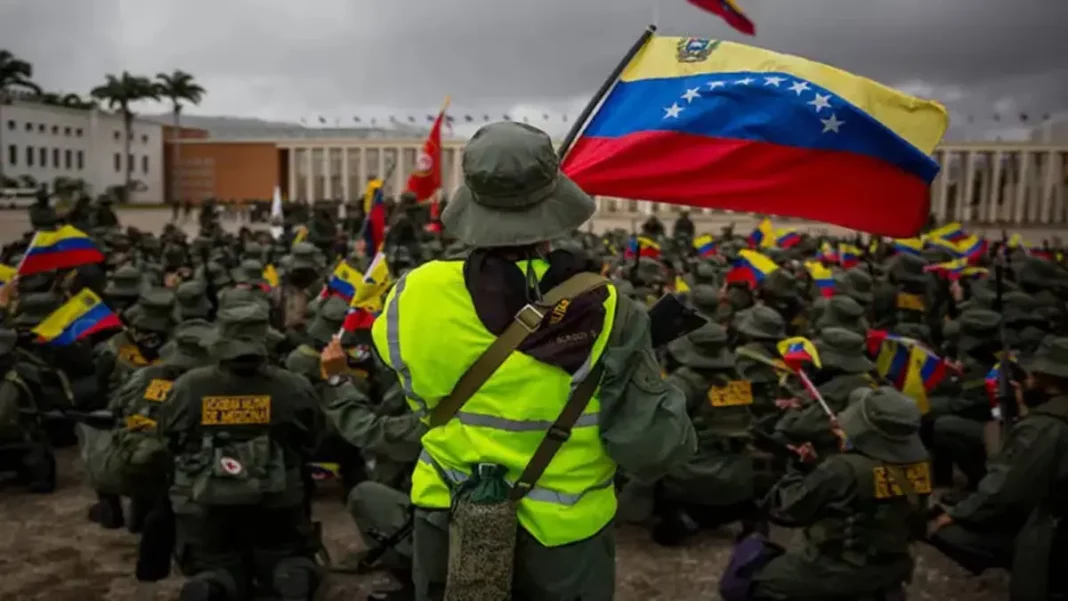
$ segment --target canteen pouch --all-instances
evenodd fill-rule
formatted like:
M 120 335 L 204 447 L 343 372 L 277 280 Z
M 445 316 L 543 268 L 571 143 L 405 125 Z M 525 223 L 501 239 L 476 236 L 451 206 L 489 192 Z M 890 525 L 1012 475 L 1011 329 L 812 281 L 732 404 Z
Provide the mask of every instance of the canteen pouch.
M 510 598 L 517 531 L 517 501 L 510 498 L 511 488 L 505 479 L 505 467 L 489 464 L 477 464 L 472 471 L 472 477 L 455 487 L 450 515 L 448 565 L 445 601 L 502 601 Z
M 753 533 L 738 542 L 734 548 L 726 570 L 719 584 L 719 591 L 723 601 L 749 601 L 753 577 L 773 559 L 784 553 L 783 548 L 769 541 L 759 533 Z
M 177 471 L 185 472 L 180 479 L 176 472 L 176 484 L 185 479 L 191 480 L 191 499 L 194 503 L 206 505 L 257 505 L 268 495 L 280 494 L 286 490 L 286 473 L 282 449 L 272 442 L 268 434 L 264 434 L 244 441 L 234 441 L 225 436 L 205 435 L 203 448 Z

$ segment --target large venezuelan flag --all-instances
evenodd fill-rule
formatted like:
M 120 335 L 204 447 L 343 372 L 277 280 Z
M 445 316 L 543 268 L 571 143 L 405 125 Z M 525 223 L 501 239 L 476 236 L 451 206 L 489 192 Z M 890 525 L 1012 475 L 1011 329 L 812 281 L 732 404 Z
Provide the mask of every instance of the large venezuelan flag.
M 20 275 L 27 275 L 61 269 L 66 269 L 104 261 L 104 257 L 88 235 L 70 225 L 65 225 L 56 231 L 37 231 L 17 269 Z
M 91 290 L 86 288 L 74 296 L 32 330 L 41 342 L 56 346 L 65 346 L 104 330 L 123 327 L 123 325 L 118 316 Z
M 737 43 L 690 38 L 654 37 L 636 54 L 568 154 L 562 168 L 587 193 L 696 206 L 801 217 L 894 237 L 914 236 L 926 223 L 929 211 L 929 187 L 940 166 L 930 157 L 949 123 L 946 109 L 935 102 L 918 99 L 867 79 L 822 64 Z

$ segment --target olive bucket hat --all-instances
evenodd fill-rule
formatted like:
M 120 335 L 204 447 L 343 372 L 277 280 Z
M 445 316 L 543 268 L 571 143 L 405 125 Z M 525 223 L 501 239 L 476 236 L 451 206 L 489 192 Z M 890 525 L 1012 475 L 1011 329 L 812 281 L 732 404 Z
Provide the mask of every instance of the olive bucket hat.
M 993 311 L 981 309 L 970 309 L 960 314 L 959 321 L 958 348 L 965 353 L 989 345 L 991 340 L 998 340 L 1001 317 L 999 313 Z
M 202 319 L 191 319 L 176 326 L 169 341 L 161 351 L 162 358 L 169 364 L 190 369 L 210 364 L 211 360 L 210 351 L 211 344 L 215 339 L 215 327 L 207 321 Z
M 203 280 L 193 279 L 178 286 L 175 292 L 176 301 L 178 306 L 178 315 L 180 320 L 184 321 L 192 319 L 207 319 L 211 312 L 212 308 L 211 302 L 207 296 L 207 288 Z
M 693 368 L 702 369 L 728 369 L 734 366 L 734 357 L 729 348 L 727 331 L 722 325 L 710 323 L 678 339 L 669 344 L 668 349 L 672 356 L 682 365 Z
M 865 355 L 866 336 L 844 328 L 832 327 L 822 330 L 814 343 L 823 367 L 837 369 L 847 373 L 860 374 L 874 371 L 875 366 Z
M 847 409 L 838 415 L 839 426 L 855 449 L 868 457 L 891 464 L 911 464 L 926 461 L 929 455 L 919 436 L 921 414 L 915 402 L 895 389 L 888 387 L 881 387 L 876 389 L 860 388 L 850 393 L 850 403 Z
M 142 289 L 143 276 L 140 270 L 131 265 L 124 265 L 115 271 L 109 279 L 104 291 L 104 296 L 112 298 L 122 298 L 135 299 L 139 296 Z
M 848 296 L 837 295 L 827 300 L 826 307 L 817 320 L 815 325 L 818 332 L 830 328 L 841 328 L 865 335 L 869 328 L 864 315 L 864 308 L 854 299 Z
M 142 293 L 135 306 L 136 310 L 131 312 L 128 325 L 139 330 L 164 333 L 169 331 L 173 325 L 173 321 L 175 302 L 175 293 L 169 289 L 163 288 L 153 288 Z
M 780 341 L 786 337 L 784 320 L 778 312 L 766 306 L 759 305 L 739 312 L 736 316 L 733 323 L 736 331 L 755 341 Z
M 321 344 L 328 344 L 331 340 L 341 329 L 347 313 L 348 305 L 344 300 L 339 297 L 334 296 L 325 300 L 320 306 L 314 317 L 308 325 L 307 332 L 310 337 Z
M 494 247 L 527 245 L 559 238 L 578 228 L 595 213 L 595 201 L 560 171 L 559 161 L 549 136 L 535 127 L 515 122 L 500 122 L 487 125 L 478 130 L 464 148 L 462 163 L 464 182 L 449 200 L 441 218 L 448 232 L 466 244 L 477 247 Z
M 211 345 L 211 352 L 214 358 L 220 360 L 229 360 L 244 356 L 267 356 L 267 341 L 269 329 L 269 313 L 263 305 L 253 302 L 239 302 L 226 305 L 218 312 L 216 326 L 216 336 Z
M 1021 363 L 1022 367 L 1030 373 L 1051 375 L 1058 378 L 1068 379 L 1068 338 L 1048 336 L 1042 342 L 1032 356 Z
M 31 328 L 38 325 L 59 308 L 62 304 L 60 297 L 50 292 L 40 292 L 27 295 L 20 300 L 12 325 L 17 328 Z
M 870 274 L 862 268 L 855 267 L 835 276 L 835 287 L 837 294 L 841 294 L 852 298 L 865 307 L 870 306 L 874 298 L 874 285 Z

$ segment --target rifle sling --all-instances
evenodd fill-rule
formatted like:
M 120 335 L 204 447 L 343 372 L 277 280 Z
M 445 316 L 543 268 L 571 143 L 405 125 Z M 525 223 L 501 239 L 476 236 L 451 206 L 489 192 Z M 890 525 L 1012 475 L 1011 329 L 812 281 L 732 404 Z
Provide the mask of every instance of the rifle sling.
M 550 290 L 538 301 L 523 307 L 504 331 L 463 374 L 448 396 L 441 400 L 431 411 L 428 423 L 432 429 L 448 422 L 523 342 L 527 337 L 539 329 L 545 315 L 563 300 L 570 300 L 606 285 L 609 281 L 599 274 L 584 272 L 575 275 Z

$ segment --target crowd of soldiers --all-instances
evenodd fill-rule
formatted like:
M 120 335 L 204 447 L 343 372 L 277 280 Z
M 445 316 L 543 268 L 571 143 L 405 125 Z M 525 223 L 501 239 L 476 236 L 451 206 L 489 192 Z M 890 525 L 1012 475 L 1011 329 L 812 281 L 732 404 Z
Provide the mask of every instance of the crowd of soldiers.
M 658 253 L 629 252 L 638 233 L 578 231 L 552 242 L 554 252 L 572 254 L 589 271 L 606 274 L 617 292 L 648 306 L 672 292 L 708 323 L 654 350 L 665 382 L 683 392 L 698 452 L 665 475 L 617 474 L 618 522 L 641 525 L 662 546 L 682 546 L 700 531 L 739 523 L 738 547 L 720 588 L 727 599 L 899 599 L 913 569 L 912 544 L 923 539 L 975 574 L 993 568 L 1011 569 L 1014 599 L 1065 598 L 1065 577 L 1053 568 L 1068 558 L 1064 516 L 1068 488 L 1068 271 L 1059 261 L 994 243 L 979 262 L 1004 261 L 1004 278 L 971 277 L 949 283 L 927 268 L 955 258 L 932 246 L 917 254 L 895 252 L 889 241 L 871 240 L 859 265 L 847 269 L 823 259 L 834 275 L 834 296 L 824 296 L 802 263 L 815 258 L 827 238 L 805 236 L 789 249 L 762 249 L 780 267 L 754 285 L 726 280 L 748 232 L 720 231 L 714 255 L 698 255 L 694 223 L 683 212 L 669 234 L 655 216 L 642 225 L 640 235 L 656 243 Z M 225 232 L 213 205 L 202 208 L 199 234 L 192 238 L 172 224 L 158 234 L 122 228 L 107 207 L 60 217 L 43 203 L 30 210 L 34 229 L 49 229 L 66 220 L 89 232 L 108 260 L 102 264 L 20 278 L 0 288 L 0 473 L 33 493 L 50 493 L 57 483 L 53 448 L 78 444 L 97 498 L 86 517 L 102 527 L 141 534 L 135 577 L 151 582 L 168 576 L 173 558 L 185 577 L 182 600 L 247 599 L 264 591 L 288 601 L 311 598 L 329 570 L 387 569 L 402 586 L 381 598 L 441 598 L 413 588 L 412 508 L 408 493 L 428 424 L 408 406 L 403 385 L 376 350 L 370 330 L 345 330 L 348 302 L 330 293 L 327 282 L 339 261 L 363 274 L 374 254 L 360 244 L 361 214 L 358 206 L 341 222 L 334 204 L 290 206 L 281 238 L 262 231 Z M 927 412 L 879 375 L 867 340 L 872 329 L 921 342 L 944 356 L 951 373 L 932 391 Z M 427 261 L 465 261 L 467 248 L 431 227 L 426 209 L 405 197 L 392 208 L 383 252 L 394 280 Z M 121 319 L 124 327 L 62 347 L 40 344 L 31 330 L 82 288 L 92 288 Z M 337 478 L 368 551 L 327 566 L 310 499 L 323 469 Z M 1018 369 L 1011 373 L 1020 413 L 993 449 L 985 434 L 1000 423 L 989 402 L 986 379 L 1010 351 Z M 783 366 L 778 342 L 799 335 L 812 340 L 821 362 L 807 372 L 825 408 Z M 804 529 L 802 548 L 779 549 L 763 538 L 769 524 Z M 4 247 L 3 263 L 16 265 L 33 233 Z M 919 295 L 922 304 L 897 302 L 900 294 Z M 277 270 L 277 283 L 264 277 L 268 265 Z

